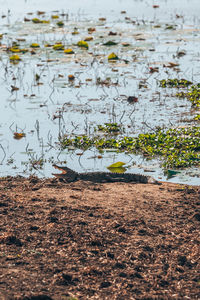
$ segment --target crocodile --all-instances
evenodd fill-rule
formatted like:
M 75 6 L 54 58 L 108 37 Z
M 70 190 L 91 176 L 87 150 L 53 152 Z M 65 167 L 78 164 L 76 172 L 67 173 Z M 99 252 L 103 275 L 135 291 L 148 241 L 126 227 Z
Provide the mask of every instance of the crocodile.
M 144 183 L 161 184 L 153 178 L 154 177 L 139 174 L 127 173 L 120 173 L 100 172 L 93 172 L 79 173 L 65 166 L 58 166 L 54 164 L 53 167 L 63 172 L 59 174 L 51 174 L 58 178 L 62 181 L 67 182 L 71 182 L 79 180 L 89 181 L 97 183 L 114 182 L 125 182 Z

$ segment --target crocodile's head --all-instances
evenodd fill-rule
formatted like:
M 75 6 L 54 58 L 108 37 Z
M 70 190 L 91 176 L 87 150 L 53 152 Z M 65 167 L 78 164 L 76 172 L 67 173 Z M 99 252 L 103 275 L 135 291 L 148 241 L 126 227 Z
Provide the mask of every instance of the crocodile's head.
M 61 173 L 60 174 L 54 173 L 51 174 L 60 179 L 65 179 L 67 181 L 72 181 L 76 180 L 76 179 L 78 175 L 78 173 L 65 166 L 58 166 L 54 164 L 53 167 L 61 171 Z

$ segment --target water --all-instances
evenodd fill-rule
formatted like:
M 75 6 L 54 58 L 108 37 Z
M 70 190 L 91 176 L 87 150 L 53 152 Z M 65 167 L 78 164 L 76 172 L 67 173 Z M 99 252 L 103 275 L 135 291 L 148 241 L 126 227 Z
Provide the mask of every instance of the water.
M 78 171 L 106 170 L 107 166 L 116 161 L 124 161 L 130 167 L 129 171 L 149 174 L 162 180 L 167 180 L 158 160 L 147 161 L 140 155 L 129 155 L 106 152 L 98 159 L 98 150 L 92 149 L 84 152 L 68 150 L 60 151 L 58 144 L 59 135 L 92 133 L 95 126 L 108 122 L 122 123 L 128 135 L 132 135 L 153 130 L 156 126 L 173 127 L 189 125 L 186 121 L 193 119 L 190 102 L 172 97 L 173 91 L 159 89 L 158 80 L 165 78 L 184 78 L 200 83 L 199 56 L 199 42 L 200 38 L 198 8 L 198 1 L 159 1 L 160 8 L 154 9 L 155 1 L 117 1 L 73 1 L 66 4 L 66 1 L 17 1 L 0 1 L 1 6 L 0 33 L 4 34 L 0 51 L 1 60 L 0 73 L 1 108 L 0 113 L 0 176 L 20 174 L 26 176 L 32 174 L 49 177 L 53 171 L 52 162 L 66 161 L 68 166 Z M 37 53 L 31 55 L 30 51 L 22 55 L 22 61 L 18 64 L 14 65 L 9 62 L 9 55 L 5 49 L 18 39 L 21 48 L 30 48 L 30 43 L 39 43 L 41 48 L 33 50 Z M 196 168 L 183 171 L 169 181 L 193 184 L 199 184 L 200 171 Z M 89 52 L 73 45 L 88 36 L 87 28 L 95 27 L 94 40 L 90 42 Z M 65 44 L 65 48 L 72 47 L 76 53 L 70 56 L 43 46 L 47 44 L 54 44 L 60 41 Z M 34 24 L 30 22 L 24 22 L 24 17 L 31 19 L 37 17 L 47 20 L 51 20 L 50 24 Z M 114 64 L 108 63 L 107 56 L 114 51 L 122 60 Z M 52 20 L 51 15 L 58 14 L 66 25 L 60 29 L 56 24 L 57 20 Z M 113 85 L 96 85 L 97 78 L 104 80 L 109 77 Z M 138 104 L 127 104 L 127 96 L 138 96 Z M 27 135 L 19 141 L 13 138 L 14 132 L 23 132 Z M 110 48 L 101 45 L 111 39 L 119 44 Z M 170 62 L 177 62 L 179 70 L 163 67 Z M 149 74 L 149 67 L 159 67 L 159 72 Z M 75 76 L 74 85 L 67 80 L 70 74 Z M 186 56 L 178 58 L 176 53 L 185 50 Z M 176 30 L 166 30 L 166 24 L 176 26 Z M 75 27 L 79 30 L 79 35 L 71 35 Z M 117 36 L 108 36 L 109 31 L 116 32 Z M 122 47 L 122 42 L 130 43 L 129 47 Z M 37 15 L 37 10 L 44 11 L 45 15 Z M 141 82 L 148 87 L 139 89 Z M 106 21 L 99 21 L 103 16 Z M 41 159 L 43 166 L 38 165 Z M 39 82 L 35 79 L 39 75 Z M 15 86 L 19 90 L 12 90 Z

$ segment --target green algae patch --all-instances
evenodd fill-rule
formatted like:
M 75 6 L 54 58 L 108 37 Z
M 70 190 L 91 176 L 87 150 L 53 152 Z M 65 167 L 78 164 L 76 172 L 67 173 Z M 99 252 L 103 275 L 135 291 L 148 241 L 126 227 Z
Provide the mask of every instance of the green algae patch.
M 190 128 L 182 128 L 165 130 L 161 129 L 158 129 L 154 132 L 150 133 L 140 134 L 136 137 L 131 137 L 125 136 L 121 138 L 111 137 L 101 137 L 97 136 L 91 137 L 85 135 L 81 136 L 73 136 L 75 137 L 64 136 L 61 141 L 61 144 L 63 148 L 71 147 L 84 150 L 95 147 L 101 151 L 105 149 L 114 149 L 119 152 L 133 153 L 138 154 L 143 154 L 147 159 L 156 158 L 160 158 L 163 168 L 185 168 L 193 166 L 200 166 L 200 127 L 192 127 Z
M 82 40 L 78 42 L 77 45 L 79 47 L 83 48 L 88 49 L 89 47 L 88 43 L 85 41 Z

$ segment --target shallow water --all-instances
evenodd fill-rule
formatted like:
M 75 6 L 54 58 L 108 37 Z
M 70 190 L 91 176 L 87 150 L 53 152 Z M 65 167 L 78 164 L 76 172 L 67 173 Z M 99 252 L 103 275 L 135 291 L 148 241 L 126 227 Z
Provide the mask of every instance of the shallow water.
M 199 51 L 200 32 L 199 30 L 198 1 L 171 1 L 159 1 L 160 8 L 153 9 L 154 1 L 133 1 L 129 0 L 119 1 L 72 1 L 66 5 L 65 1 L 44 1 L 0 1 L 1 6 L 0 33 L 4 34 L 0 51 L 1 58 L 0 73 L 1 108 L 0 115 L 0 176 L 20 174 L 24 175 L 35 174 L 39 176 L 51 176 L 53 162 L 66 161 L 68 166 L 78 171 L 106 170 L 107 166 L 116 161 L 123 161 L 128 164 L 130 172 L 144 172 L 162 180 L 166 180 L 159 161 L 155 160 L 147 161 L 141 156 L 120 154 L 113 152 L 106 152 L 98 159 L 98 151 L 94 149 L 85 152 L 68 150 L 60 151 L 57 143 L 59 135 L 92 133 L 95 126 L 108 122 L 121 122 L 126 129 L 126 134 L 132 135 L 153 130 L 156 126 L 167 127 L 188 126 L 187 120 L 192 120 L 191 105 L 187 100 L 179 100 L 172 96 L 174 91 L 159 88 L 158 80 L 165 78 L 185 78 L 194 82 L 200 82 Z M 58 41 L 62 41 L 66 49 L 89 35 L 86 28 L 93 27 L 97 28 L 93 41 L 89 42 L 90 47 L 88 52 L 73 46 L 76 55 L 67 56 L 60 52 L 43 47 L 46 43 L 53 44 Z M 40 48 L 35 50 L 36 54 L 32 55 L 28 52 L 22 55 L 22 61 L 17 65 L 10 64 L 8 54 L 5 50 L 17 39 L 26 39 L 20 42 L 20 46 L 28 49 L 31 43 L 36 42 L 40 44 Z M 37 16 L 37 10 L 45 11 L 44 19 L 50 19 L 53 14 L 64 14 L 63 19 L 66 25 L 64 28 L 58 28 L 52 19 L 50 24 L 34 24 L 30 22 L 24 22 L 24 17 L 32 19 Z M 200 170 L 195 168 L 182 171 L 169 181 L 193 184 L 199 184 Z M 113 64 L 107 62 L 107 55 L 114 51 L 122 60 Z M 96 81 L 99 76 L 103 80 L 109 77 L 114 85 L 97 85 Z M 162 67 L 170 62 L 175 62 L 179 64 L 178 70 Z M 138 96 L 138 102 L 134 104 L 127 104 L 127 96 Z M 27 136 L 19 140 L 13 138 L 14 132 L 24 132 Z M 110 40 L 120 43 L 110 48 L 101 45 Z M 159 72 L 149 74 L 149 67 L 159 67 Z M 68 74 L 73 74 L 76 78 L 73 84 L 68 81 Z M 176 26 L 176 30 L 166 30 L 166 24 Z M 177 53 L 184 50 L 187 54 L 182 57 L 178 58 Z M 70 33 L 77 27 L 80 34 L 75 36 Z M 41 168 L 35 163 L 41 159 L 45 162 Z M 130 47 L 121 47 L 122 42 L 130 42 Z M 108 36 L 109 31 L 117 32 L 117 36 Z M 139 83 L 144 83 L 148 87 L 139 89 Z M 36 74 L 40 76 L 39 83 L 35 80 Z M 18 91 L 12 91 L 12 86 L 17 87 Z M 99 17 L 105 17 L 106 21 L 100 21 Z M 120 11 L 127 11 L 123 15 Z M 161 27 L 155 29 L 156 24 Z

